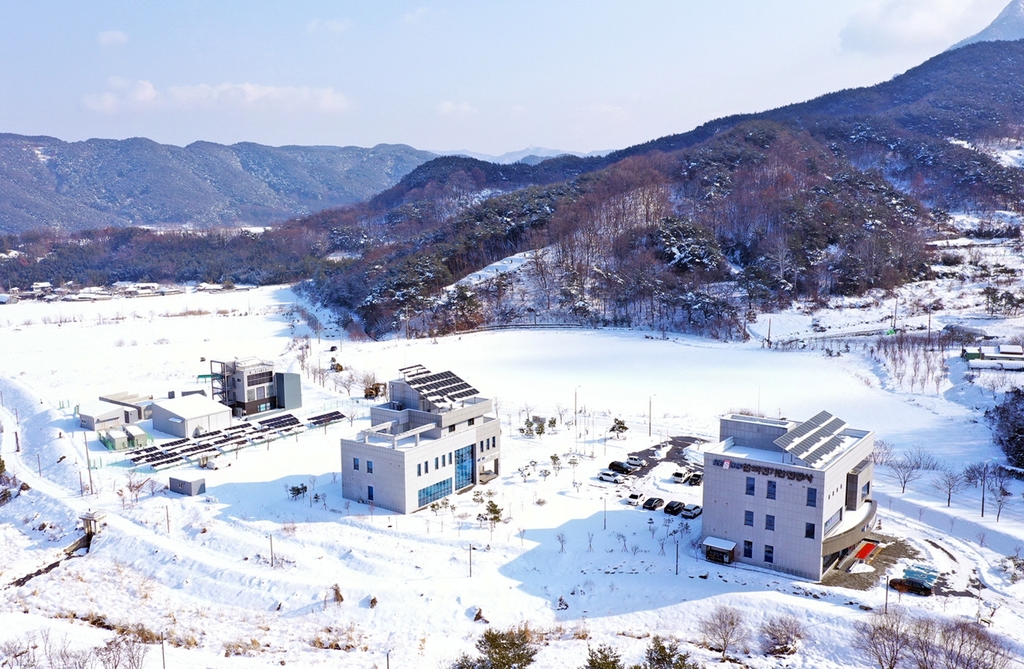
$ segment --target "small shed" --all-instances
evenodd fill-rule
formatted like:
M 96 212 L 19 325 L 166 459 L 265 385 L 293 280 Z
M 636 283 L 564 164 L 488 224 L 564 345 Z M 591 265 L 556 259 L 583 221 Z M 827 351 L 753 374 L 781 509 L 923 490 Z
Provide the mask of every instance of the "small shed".
M 705 551 L 705 556 L 708 561 L 726 564 L 731 564 L 735 558 L 736 542 L 709 536 L 704 539 L 703 544 Z
M 140 448 L 149 445 L 151 439 L 148 433 L 143 429 L 136 425 L 126 425 L 121 428 L 127 435 L 130 448 Z
M 206 492 L 205 478 L 196 479 L 191 481 L 171 477 L 169 480 L 169 489 L 173 492 L 180 494 L 191 496 L 199 495 Z
M 117 451 L 129 449 L 129 436 L 121 428 L 114 428 L 101 433 L 99 438 L 106 448 Z

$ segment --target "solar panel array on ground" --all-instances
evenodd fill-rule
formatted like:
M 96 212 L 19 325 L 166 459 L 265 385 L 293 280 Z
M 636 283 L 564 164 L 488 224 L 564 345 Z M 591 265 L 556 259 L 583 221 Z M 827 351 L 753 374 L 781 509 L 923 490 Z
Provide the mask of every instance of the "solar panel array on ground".
M 333 411 L 331 412 L 312 417 L 306 420 L 311 427 L 322 427 L 342 420 L 347 417 L 339 411 Z
M 300 425 L 300 421 L 291 414 L 283 414 L 259 422 L 260 426 L 265 430 L 283 430 Z
M 289 434 L 302 427 L 300 421 L 291 414 L 284 414 L 256 423 L 247 422 L 205 434 L 195 438 L 185 438 L 126 452 L 128 459 L 136 466 L 149 466 L 156 470 L 160 470 L 206 459 L 218 457 L 223 454 L 233 452 L 255 443 L 260 443 L 284 434 Z

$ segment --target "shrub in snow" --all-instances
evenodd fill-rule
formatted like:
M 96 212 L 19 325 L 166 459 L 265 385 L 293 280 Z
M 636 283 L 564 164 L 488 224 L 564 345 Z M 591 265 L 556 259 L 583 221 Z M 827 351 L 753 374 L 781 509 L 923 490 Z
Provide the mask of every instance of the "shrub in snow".
M 689 661 L 690 653 L 680 652 L 678 642 L 674 641 L 665 642 L 660 636 L 654 636 L 645 652 L 643 665 L 639 665 L 639 669 L 699 669 L 699 664 Z
M 534 633 L 526 623 L 521 626 L 502 630 L 487 629 L 475 646 L 482 657 L 474 658 L 464 654 L 451 665 L 449 669 L 523 669 L 531 665 L 538 650 L 538 645 Z
M 764 649 L 767 654 L 774 655 L 783 655 L 796 653 L 798 642 L 805 636 L 804 624 L 796 617 L 789 615 L 781 615 L 777 616 L 769 616 L 762 624 L 760 628 Z

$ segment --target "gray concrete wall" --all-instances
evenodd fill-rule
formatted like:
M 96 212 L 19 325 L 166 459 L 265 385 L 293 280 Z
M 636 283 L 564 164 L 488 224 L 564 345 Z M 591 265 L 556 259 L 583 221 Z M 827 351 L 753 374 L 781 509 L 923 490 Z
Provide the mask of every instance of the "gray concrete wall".
M 724 441 L 731 437 L 737 446 L 753 448 L 769 451 L 780 451 L 784 450 L 772 443 L 787 432 L 788 421 L 749 417 L 735 414 L 721 418 L 719 440 Z

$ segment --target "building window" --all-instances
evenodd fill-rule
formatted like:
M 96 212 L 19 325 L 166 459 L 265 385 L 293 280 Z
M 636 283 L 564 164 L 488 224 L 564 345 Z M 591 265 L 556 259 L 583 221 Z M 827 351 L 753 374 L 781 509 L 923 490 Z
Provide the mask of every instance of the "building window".
M 448 432 L 451 433 L 455 432 L 456 428 L 456 426 L 454 425 L 450 425 L 448 428 Z
M 449 478 L 426 487 L 418 491 L 418 506 L 422 507 L 452 494 L 452 479 Z
M 373 472 L 373 465 L 372 461 L 368 460 L 366 464 L 366 470 L 368 474 L 372 474 Z
M 861 490 L 861 494 L 860 496 L 861 500 L 865 499 L 870 493 L 870 486 L 871 482 L 869 481 L 862 486 Z
M 817 507 L 817 488 L 807 488 L 807 496 L 806 505 L 809 507 Z
M 764 561 L 770 564 L 774 562 L 774 547 L 770 545 L 765 545 L 764 550 Z
M 435 469 L 439 469 L 439 458 L 437 457 L 435 457 L 435 461 L 434 463 Z
M 357 471 L 360 469 L 360 465 L 359 458 L 353 458 L 353 470 Z
M 468 418 L 467 425 L 469 426 L 473 426 L 475 423 L 475 418 L 470 418 L 469 420 Z
M 774 500 L 776 499 L 776 481 L 770 479 L 767 483 L 767 487 L 766 498 Z
M 755 495 L 755 477 L 746 477 L 746 490 L 745 494 L 751 496 Z
M 814 539 L 815 537 L 815 523 L 805 523 L 805 538 Z
M 842 520 L 842 512 L 843 510 L 841 506 L 829 519 L 825 521 L 824 526 L 824 533 L 827 534 L 836 525 Z
M 450 452 L 448 455 L 448 465 L 452 465 L 453 461 L 453 454 Z
M 469 445 L 455 451 L 455 489 L 460 490 L 472 484 L 474 464 L 473 459 L 473 446 Z
M 768 513 L 765 517 L 765 530 L 774 531 L 775 529 L 775 516 Z
M 373 486 L 368 486 L 367 489 L 367 498 L 370 502 L 374 501 L 374 490 Z
M 743 558 L 752 558 L 753 550 L 753 543 L 750 541 L 744 540 L 743 545 Z
M 747 526 L 753 527 L 754 523 L 754 512 L 749 510 L 744 512 L 744 525 Z
M 422 466 L 419 464 L 417 464 L 417 476 L 421 476 L 422 474 Z
M 429 461 L 425 461 L 423 464 L 424 469 L 424 473 L 428 474 L 430 470 L 429 467 Z

